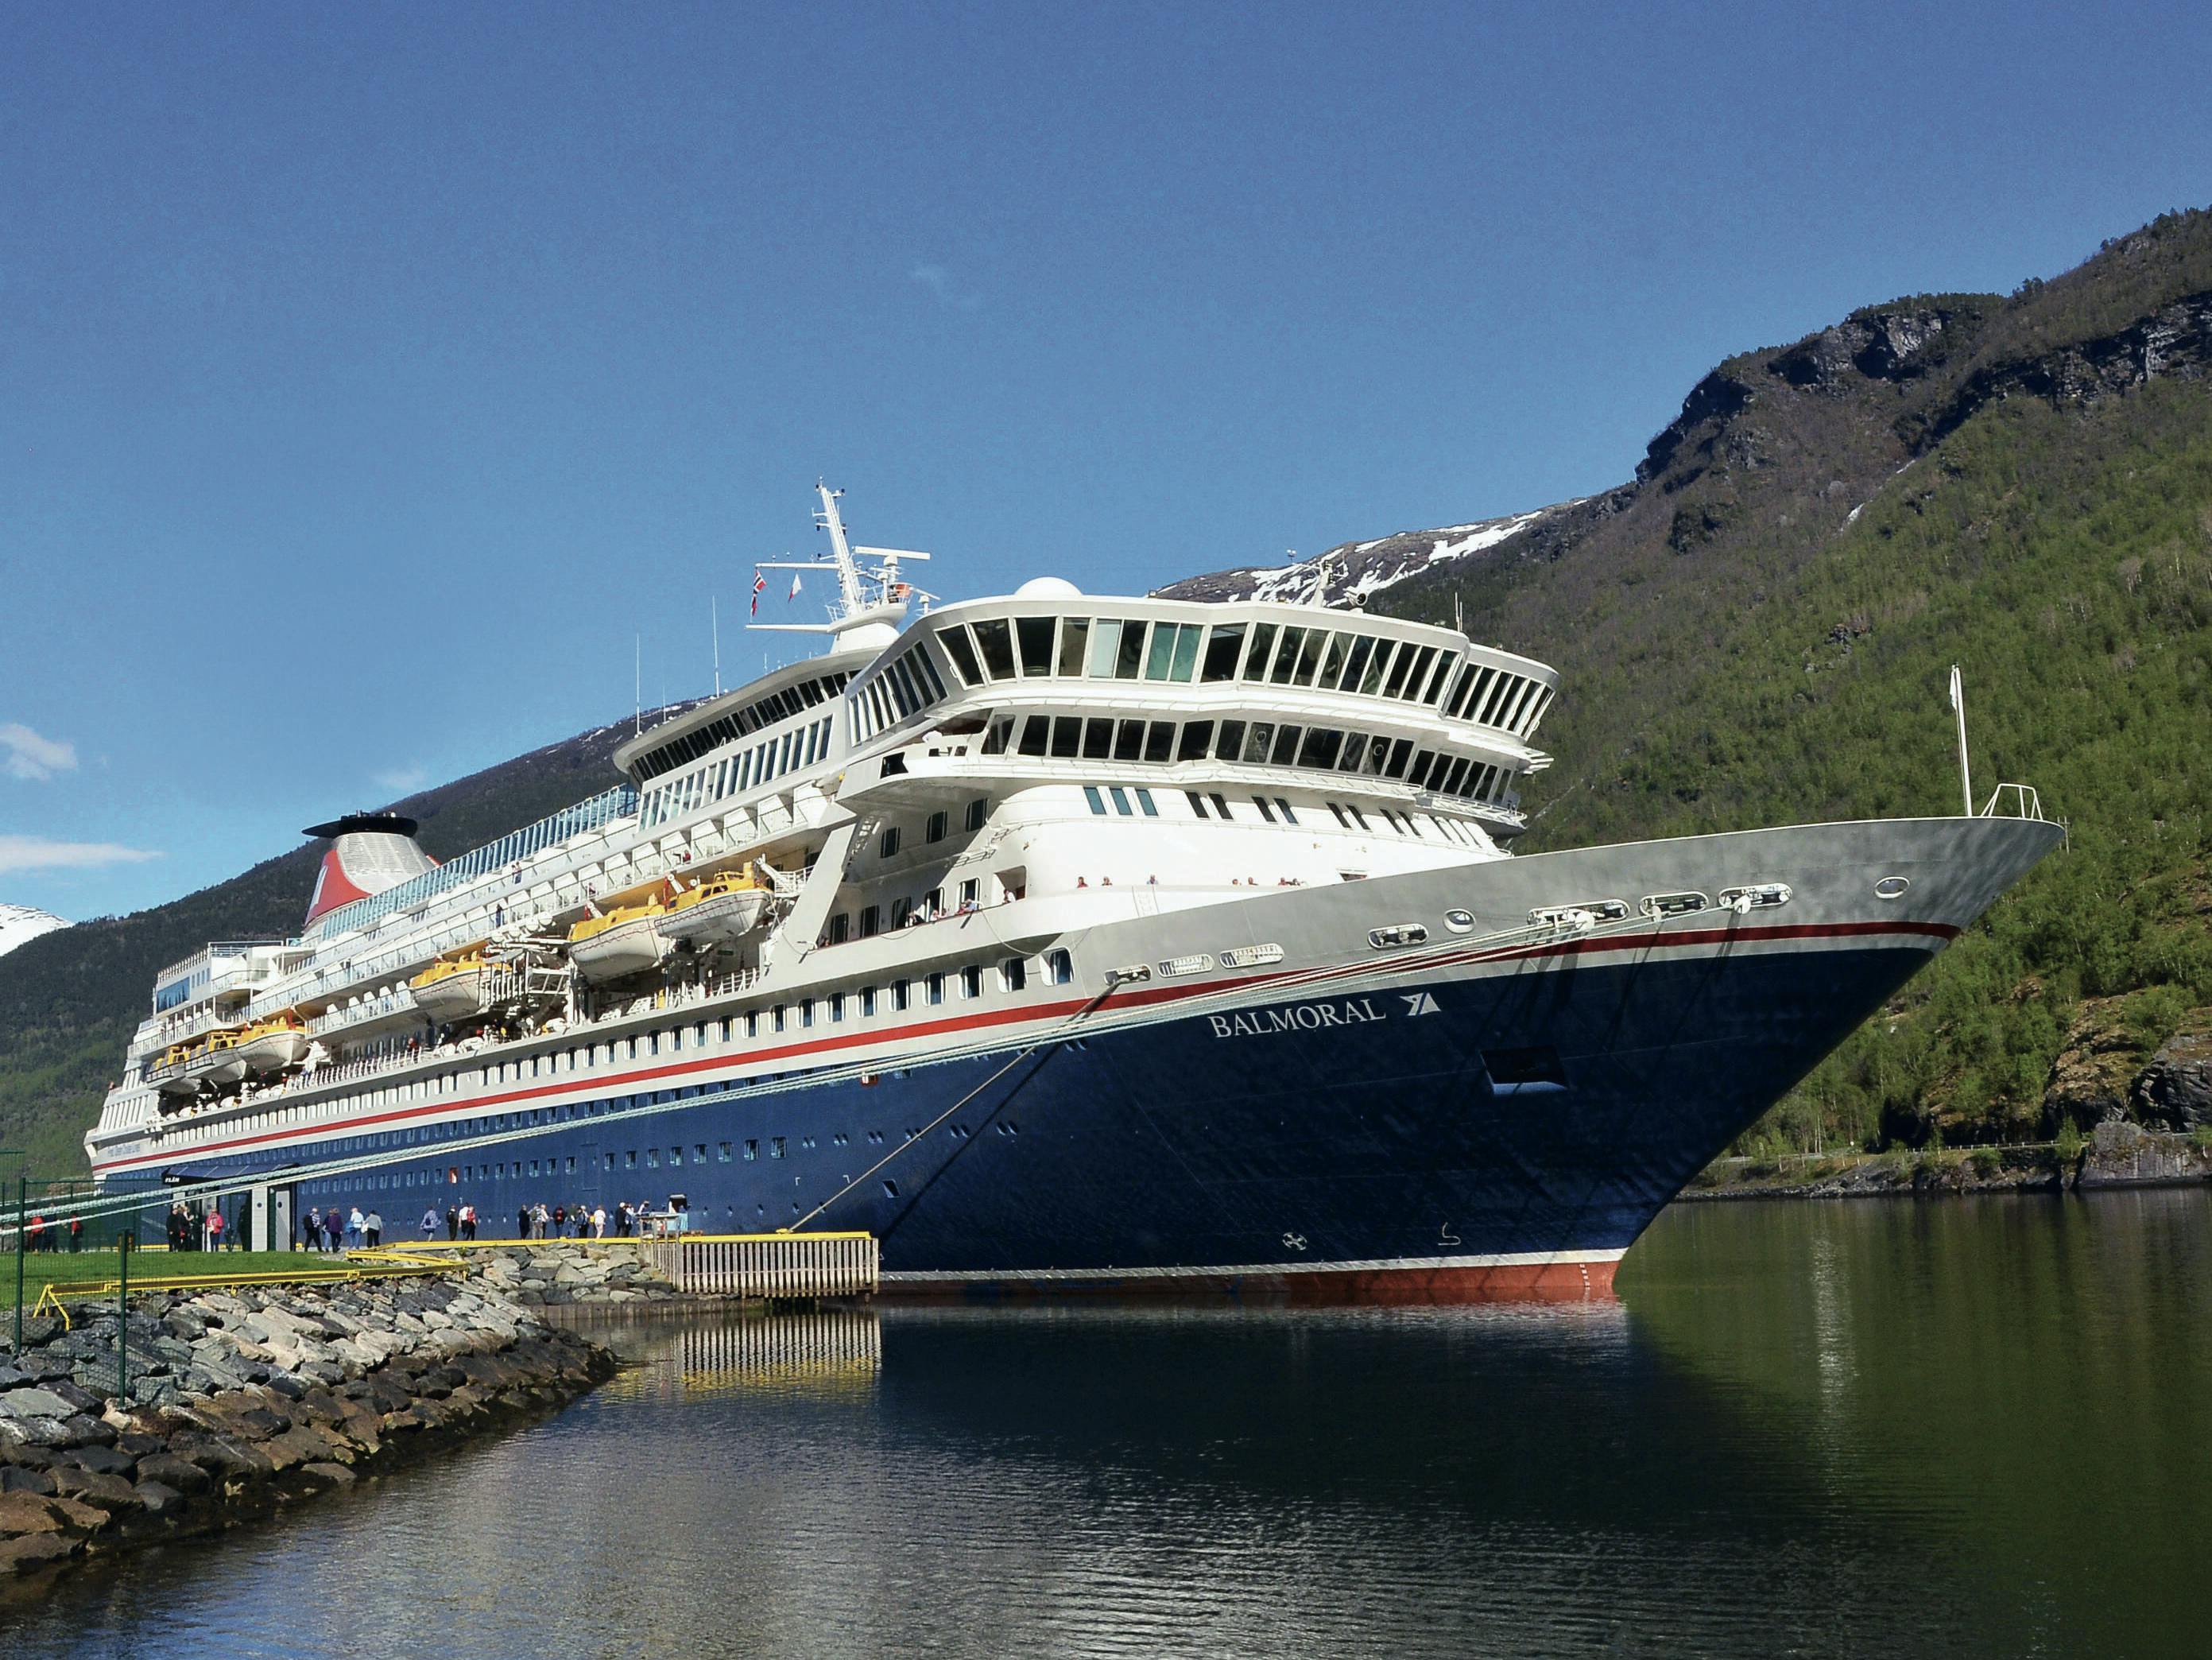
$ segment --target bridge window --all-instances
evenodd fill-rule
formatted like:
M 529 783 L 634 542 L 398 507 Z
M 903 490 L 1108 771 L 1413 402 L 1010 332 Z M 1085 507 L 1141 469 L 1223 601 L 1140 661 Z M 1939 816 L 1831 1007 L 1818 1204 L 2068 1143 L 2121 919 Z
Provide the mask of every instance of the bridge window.
M 1211 721 L 1186 723 L 1182 727 L 1180 745 L 1176 758 L 1184 761 L 1203 759 L 1211 745 L 1213 734 L 1213 724 Z
M 1146 723 L 1141 721 L 1120 721 L 1115 744 L 1114 758 L 1121 762 L 1135 762 L 1142 757 L 1145 739 Z
M 1270 754 L 1271 764 L 1279 767 L 1288 767 L 1293 764 L 1303 728 L 1297 726 L 1286 725 L 1279 728 Z
M 1083 722 L 1078 719 L 1060 716 L 1052 722 L 1051 755 L 1054 758 L 1075 758 L 1079 752 Z
M 969 686 L 983 684 L 985 678 L 965 627 L 957 623 L 939 630 L 939 637 L 957 672 Z
M 1062 678 L 1080 678 L 1083 673 L 1091 622 L 1085 617 L 1068 617 L 1061 620 L 1057 666 L 1057 672 Z
M 1111 755 L 1115 722 L 1109 719 L 1100 718 L 1089 720 L 1086 723 L 1082 756 L 1087 759 L 1109 759 Z
M 1053 668 L 1054 619 L 1050 617 L 1030 617 L 1014 619 L 1022 672 L 1025 677 L 1042 677 L 1050 675 Z
M 1270 655 L 1273 652 L 1278 630 L 1275 624 L 1264 623 L 1254 625 L 1250 647 L 1246 655 L 1243 677 L 1246 682 L 1264 681 Z
M 1234 678 L 1244 642 L 1245 624 L 1238 623 L 1214 626 L 1206 642 L 1201 678 L 1206 683 L 1224 682 Z
M 1296 669 L 1302 645 L 1309 631 L 1302 628 L 1288 627 L 1283 629 L 1279 648 L 1275 653 L 1270 680 L 1273 684 L 1285 684 L 1291 682 Z
M 982 619 L 974 623 L 974 634 L 985 666 L 992 679 L 1012 679 L 1015 673 L 1012 642 L 1007 622 L 1003 619 Z
M 1323 659 L 1315 684 L 1319 689 L 1332 690 L 1335 688 L 1343 672 L 1347 653 L 1347 636 L 1342 633 L 1333 632 L 1328 635 Z
M 1243 760 L 1250 764 L 1266 764 L 1275 729 L 1272 722 L 1254 722 L 1249 726 Z

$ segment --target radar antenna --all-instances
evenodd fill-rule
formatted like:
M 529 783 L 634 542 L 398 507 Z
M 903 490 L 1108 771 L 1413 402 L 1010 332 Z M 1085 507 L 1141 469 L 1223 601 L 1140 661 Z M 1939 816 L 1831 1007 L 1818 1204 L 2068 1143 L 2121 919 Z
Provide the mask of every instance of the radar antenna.
M 887 644 L 902 624 L 909 603 L 919 602 L 925 615 L 935 598 L 901 577 L 901 561 L 927 561 L 931 555 L 919 550 L 853 545 L 837 504 L 843 493 L 818 480 L 816 487 L 821 505 L 814 515 L 817 529 L 828 532 L 831 544 L 828 565 L 837 575 L 839 589 L 827 623 L 748 623 L 754 630 L 830 634 L 842 645 Z M 757 564 L 757 570 L 822 571 L 826 566 L 820 557 L 810 562 L 769 561 Z

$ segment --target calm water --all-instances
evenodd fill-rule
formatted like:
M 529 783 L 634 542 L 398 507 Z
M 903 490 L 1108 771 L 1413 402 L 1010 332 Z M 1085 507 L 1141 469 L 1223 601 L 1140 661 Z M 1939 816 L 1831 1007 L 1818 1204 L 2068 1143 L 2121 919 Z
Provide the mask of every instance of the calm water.
M 2051 1200 L 1680 1207 L 1631 1255 L 1618 1305 L 1560 1311 L 912 1311 L 623 1329 L 641 1365 L 556 1420 L 220 1541 L 171 1547 L 0 1617 L 12 1653 L 256 1657 L 948 1654 L 2197 1654 L 2212 1651 L 2204 1575 L 2212 1546 L 2212 1196 L 2189 1191 Z

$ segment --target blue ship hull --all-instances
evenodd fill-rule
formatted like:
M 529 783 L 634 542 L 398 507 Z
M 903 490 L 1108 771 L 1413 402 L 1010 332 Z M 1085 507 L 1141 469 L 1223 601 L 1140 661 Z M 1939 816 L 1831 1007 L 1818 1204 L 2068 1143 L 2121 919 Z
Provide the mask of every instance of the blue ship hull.
M 820 1084 L 613 1116 L 599 1102 L 492 1150 L 438 1147 L 460 1125 L 424 1128 L 421 1151 L 370 1172 L 300 1182 L 301 1206 L 379 1208 L 393 1237 L 414 1237 L 424 1210 L 473 1202 L 489 1237 L 511 1235 L 522 1207 L 688 1200 L 692 1227 L 721 1233 L 804 1225 L 874 1232 L 892 1286 L 972 1293 L 1015 1286 L 1139 1290 L 1221 1282 L 1376 1295 L 1381 1284 L 1430 1292 L 1577 1294 L 1608 1286 L 1616 1259 L 1690 1177 L 1928 959 L 1928 945 L 1833 941 L 1781 951 L 1593 958 L 1456 976 L 1443 970 L 1364 992 L 1304 992 L 1071 1040 Z M 193 1161 L 193 1178 L 276 1181 L 296 1150 Z

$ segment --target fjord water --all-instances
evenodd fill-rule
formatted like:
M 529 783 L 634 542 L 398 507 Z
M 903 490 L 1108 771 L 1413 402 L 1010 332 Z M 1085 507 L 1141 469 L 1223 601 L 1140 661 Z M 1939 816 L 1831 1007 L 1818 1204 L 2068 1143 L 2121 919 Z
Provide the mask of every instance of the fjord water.
M 474 1657 L 770 1654 L 2195 1654 L 2205 1651 L 2202 1573 L 2212 1525 L 2212 1197 L 2199 1190 L 2056 1199 L 1678 1205 L 1631 1254 L 1615 1304 L 1549 1310 L 971 1309 L 709 1319 L 604 1329 L 641 1364 L 559 1418 L 219 1541 L 166 1548 L 0 1614 L 17 1654 Z

